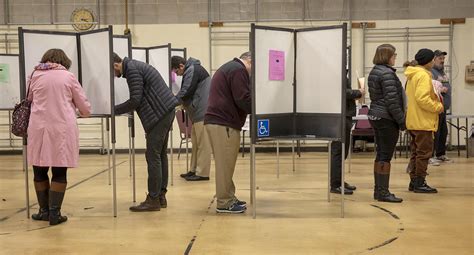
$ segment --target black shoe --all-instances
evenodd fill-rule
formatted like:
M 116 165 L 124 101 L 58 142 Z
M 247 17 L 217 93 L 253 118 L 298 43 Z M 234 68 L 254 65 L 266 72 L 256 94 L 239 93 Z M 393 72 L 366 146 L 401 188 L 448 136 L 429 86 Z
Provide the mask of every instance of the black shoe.
M 180 177 L 185 178 L 190 176 L 194 176 L 195 174 L 195 172 L 190 171 L 184 174 L 180 174 Z
M 31 218 L 34 220 L 43 221 L 49 221 L 49 209 L 47 208 L 40 208 L 38 213 L 36 214 L 32 214 Z
M 402 199 L 397 197 L 393 194 L 391 193 L 387 190 L 388 191 L 380 191 L 378 192 L 378 196 L 376 200 L 382 202 L 399 203 L 400 203 L 404 200 Z
M 54 209 L 54 208 L 49 210 L 49 225 L 57 225 L 67 221 L 68 220 L 67 216 L 62 216 L 59 209 L 58 208 Z
M 415 178 L 411 179 L 409 184 L 408 189 L 410 191 L 414 191 L 415 182 Z
M 339 187 L 335 188 L 331 188 L 330 191 L 331 193 L 340 194 L 341 194 L 341 188 Z M 347 195 L 352 195 L 353 193 L 353 191 L 346 188 L 344 190 L 344 194 Z
M 184 179 L 187 181 L 207 181 L 211 179 L 209 177 L 205 177 L 196 175 L 191 175 L 193 176 L 189 176 Z
M 161 207 L 159 198 L 153 198 L 149 195 L 147 195 L 147 197 L 145 201 L 136 206 L 131 206 L 129 209 L 134 212 L 138 212 L 155 211 L 160 211 Z
M 437 193 L 437 189 L 435 188 L 430 187 L 426 182 L 427 181 L 423 178 L 417 178 L 417 181 L 414 187 L 414 192 L 417 193 Z
M 344 184 L 345 189 L 352 190 L 352 191 L 356 190 L 356 186 L 351 185 L 346 182 Z
M 68 220 L 67 216 L 62 216 L 61 213 L 61 207 L 65 193 L 64 192 L 60 192 L 54 191 L 50 189 L 49 192 L 49 225 L 57 225 L 64 222 Z M 53 185 L 57 187 L 58 185 L 57 183 L 52 182 L 52 187 Z M 59 186 L 61 187 L 65 190 L 66 186 L 60 185 Z

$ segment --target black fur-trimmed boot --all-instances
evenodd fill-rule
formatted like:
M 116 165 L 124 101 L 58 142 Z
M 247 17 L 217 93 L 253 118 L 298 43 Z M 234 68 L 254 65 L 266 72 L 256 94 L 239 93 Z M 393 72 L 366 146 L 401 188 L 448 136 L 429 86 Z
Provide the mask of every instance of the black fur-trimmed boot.
M 66 183 L 63 183 L 51 182 L 51 188 L 49 194 L 49 224 L 52 225 L 56 225 L 64 222 L 68 220 L 67 216 L 62 216 L 61 213 L 61 206 L 64 198 L 66 186 Z
M 44 221 L 49 221 L 49 180 L 45 180 L 47 181 L 35 182 L 34 183 L 35 189 L 39 206 L 39 210 L 37 214 L 32 214 L 31 217 L 33 220 Z

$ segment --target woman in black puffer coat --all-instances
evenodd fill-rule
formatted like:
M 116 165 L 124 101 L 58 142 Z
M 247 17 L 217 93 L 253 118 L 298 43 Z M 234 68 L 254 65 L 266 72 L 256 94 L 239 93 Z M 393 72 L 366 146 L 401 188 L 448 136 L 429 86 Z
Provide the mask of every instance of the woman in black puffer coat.
M 368 82 L 371 103 L 368 115 L 369 120 L 375 131 L 376 151 L 376 158 L 374 164 L 374 177 L 375 181 L 374 194 L 374 199 L 384 202 L 394 202 L 399 203 L 403 201 L 402 199 L 389 192 L 389 184 L 391 164 L 390 164 L 398 139 L 400 130 L 405 130 L 405 106 L 404 91 L 401 83 L 395 72 L 394 66 L 396 56 L 395 47 L 389 44 L 383 44 L 378 46 L 373 60 L 374 66 L 369 75 Z

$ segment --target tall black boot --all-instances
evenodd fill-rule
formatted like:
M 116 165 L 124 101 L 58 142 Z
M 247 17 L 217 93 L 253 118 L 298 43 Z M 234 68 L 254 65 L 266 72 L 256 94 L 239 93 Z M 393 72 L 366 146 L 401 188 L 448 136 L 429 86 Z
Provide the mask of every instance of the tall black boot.
M 49 221 L 49 180 L 45 180 L 47 181 L 38 182 L 34 182 L 35 189 L 39 206 L 39 212 L 36 214 L 32 214 L 31 218 L 35 220 L 48 221 Z
M 383 202 L 400 203 L 404 200 L 402 199 L 397 197 L 393 194 L 389 192 L 389 188 L 390 172 L 391 164 L 388 162 L 378 162 L 382 164 L 382 165 L 381 169 L 376 169 L 380 172 L 377 173 L 379 182 L 378 185 L 378 196 L 377 200 Z
M 60 211 L 64 196 L 65 195 L 66 183 L 63 183 L 51 182 L 51 188 L 49 194 L 49 224 L 52 225 L 56 225 L 61 223 L 67 221 L 68 218 L 66 216 L 62 216 Z
M 417 177 L 415 178 L 414 187 L 414 192 L 417 193 L 437 193 L 437 189 L 435 188 L 430 187 L 426 182 L 425 178 L 423 177 Z
M 378 198 L 379 180 L 379 175 L 377 173 L 382 171 L 382 165 L 383 167 L 383 162 L 380 162 L 375 161 L 374 164 L 374 180 L 375 184 L 374 187 L 374 191 L 373 196 L 374 200 L 377 200 Z

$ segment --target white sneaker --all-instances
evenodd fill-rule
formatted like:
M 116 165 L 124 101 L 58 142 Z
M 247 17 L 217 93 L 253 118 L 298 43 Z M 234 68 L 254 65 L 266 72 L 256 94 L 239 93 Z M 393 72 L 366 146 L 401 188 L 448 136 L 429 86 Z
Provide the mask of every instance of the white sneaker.
M 441 155 L 443 156 L 436 157 L 437 160 L 442 162 L 443 163 L 450 163 L 452 160 L 445 155 Z
M 429 161 L 429 165 L 434 166 L 440 166 L 440 162 L 442 162 L 436 158 L 430 158 Z

